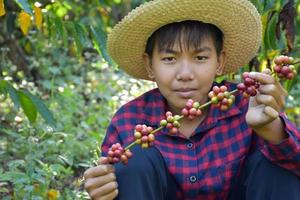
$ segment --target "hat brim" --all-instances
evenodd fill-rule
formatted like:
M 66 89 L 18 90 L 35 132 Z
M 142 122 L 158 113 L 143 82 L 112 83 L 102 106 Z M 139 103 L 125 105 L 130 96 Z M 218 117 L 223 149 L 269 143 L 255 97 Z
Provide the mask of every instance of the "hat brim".
M 253 4 L 247 0 L 156 0 L 145 3 L 133 10 L 116 25 L 108 36 L 107 46 L 108 52 L 114 61 L 125 71 L 133 77 L 142 79 L 149 80 L 147 73 L 144 66 L 142 57 L 145 50 L 147 40 L 152 34 L 155 31 L 166 24 L 188 20 L 195 20 L 216 25 L 224 33 L 224 44 L 223 48 L 226 53 L 226 61 L 222 74 L 234 72 L 242 66 L 246 64 L 254 57 L 258 50 L 261 42 L 262 27 L 259 13 Z

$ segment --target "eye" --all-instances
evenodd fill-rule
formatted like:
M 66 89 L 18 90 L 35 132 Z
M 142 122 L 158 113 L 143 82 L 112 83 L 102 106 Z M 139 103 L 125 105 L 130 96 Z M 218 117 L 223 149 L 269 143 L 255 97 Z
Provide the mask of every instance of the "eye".
M 165 62 L 172 62 L 176 61 L 176 58 L 174 57 L 163 57 L 161 60 Z
M 196 58 L 195 59 L 199 61 L 203 61 L 208 59 L 208 57 L 206 56 L 196 56 Z

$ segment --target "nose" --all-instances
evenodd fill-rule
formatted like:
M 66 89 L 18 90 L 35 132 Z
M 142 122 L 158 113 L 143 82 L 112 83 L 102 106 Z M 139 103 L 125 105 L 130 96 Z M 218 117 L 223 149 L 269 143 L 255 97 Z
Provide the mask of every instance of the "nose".
M 176 79 L 179 81 L 190 81 L 194 79 L 194 75 L 193 71 L 192 66 L 188 61 L 182 61 L 182 63 L 181 63 L 177 72 Z

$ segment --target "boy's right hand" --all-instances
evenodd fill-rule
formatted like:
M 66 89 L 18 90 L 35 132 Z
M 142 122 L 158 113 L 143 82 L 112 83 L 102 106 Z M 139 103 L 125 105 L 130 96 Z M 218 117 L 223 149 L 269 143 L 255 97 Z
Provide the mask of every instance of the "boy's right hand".
M 99 161 L 98 160 L 99 165 L 95 167 L 92 167 L 88 169 L 84 172 L 85 184 L 84 186 L 90 197 L 94 200 L 111 200 L 115 198 L 118 194 L 118 188 L 115 175 L 113 166 L 105 163 L 106 158 L 102 157 L 101 157 Z

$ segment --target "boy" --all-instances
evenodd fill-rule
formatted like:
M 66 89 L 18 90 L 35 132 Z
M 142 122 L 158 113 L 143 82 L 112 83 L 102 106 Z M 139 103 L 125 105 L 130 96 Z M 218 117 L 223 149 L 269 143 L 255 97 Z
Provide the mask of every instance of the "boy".
M 234 104 L 226 113 L 213 106 L 202 110 L 202 115 L 192 120 L 184 118 L 180 121 L 181 126 L 177 134 L 170 134 L 166 128 L 157 133 L 154 147 L 143 149 L 136 145 L 132 150 L 134 155 L 127 165 L 117 164 L 113 166 L 104 162 L 102 156 L 98 166 L 88 169 L 85 173 L 85 187 L 92 199 L 239 199 L 296 199 L 300 193 L 300 133 L 282 112 L 286 93 L 277 81 L 270 75 L 270 70 L 263 73 L 251 73 L 250 77 L 260 82 L 259 93 L 249 101 L 238 94 Z M 115 61 L 129 74 L 137 78 L 156 81 L 158 88 L 150 91 L 121 107 L 112 119 L 102 146 L 103 157 L 107 156 L 108 148 L 113 144 L 119 142 L 123 147 L 134 141 L 133 132 L 136 124 L 144 124 L 157 128 L 168 110 L 174 114 L 179 114 L 189 98 L 202 104 L 208 101 L 208 93 L 214 85 L 215 76 L 233 72 L 250 61 L 259 48 L 261 36 L 261 24 L 259 15 L 253 5 L 247 0 L 214 1 L 200 0 L 154 0 L 139 7 L 130 13 L 114 28 L 108 39 L 108 50 Z M 226 81 L 222 83 L 232 91 L 237 86 Z

